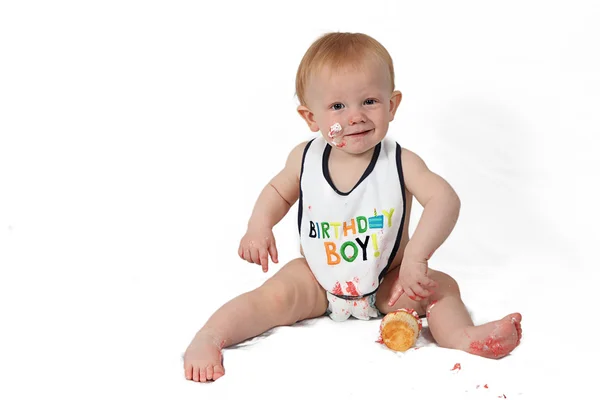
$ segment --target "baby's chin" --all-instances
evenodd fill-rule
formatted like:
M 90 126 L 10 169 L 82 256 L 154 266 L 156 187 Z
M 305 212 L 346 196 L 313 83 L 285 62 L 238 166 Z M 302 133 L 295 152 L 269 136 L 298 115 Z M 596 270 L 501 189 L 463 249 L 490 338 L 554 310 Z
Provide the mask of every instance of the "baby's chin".
M 345 145 L 337 146 L 332 146 L 339 151 L 343 151 L 345 153 L 353 155 L 359 155 L 364 154 L 371 151 L 375 148 L 376 144 L 367 146 L 353 146 L 346 144 Z
M 350 154 L 359 155 L 368 152 L 372 149 L 384 139 L 375 135 L 374 131 L 369 131 L 369 132 L 357 135 L 351 135 L 340 138 L 342 140 L 328 140 L 332 147 Z

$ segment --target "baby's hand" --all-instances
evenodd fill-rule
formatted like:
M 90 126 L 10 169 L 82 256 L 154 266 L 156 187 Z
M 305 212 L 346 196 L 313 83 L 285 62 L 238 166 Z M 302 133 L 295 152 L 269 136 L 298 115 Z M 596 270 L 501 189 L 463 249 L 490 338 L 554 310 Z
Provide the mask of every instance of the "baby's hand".
M 402 264 L 399 270 L 399 276 L 391 292 L 391 296 L 388 305 L 393 306 L 404 292 L 409 298 L 416 301 L 419 301 L 433 294 L 433 288 L 437 287 L 437 283 L 427 276 L 428 268 L 427 260 L 419 261 L 405 259 Z
M 249 228 L 245 235 L 241 240 L 238 252 L 239 256 L 249 262 L 261 265 L 264 273 L 268 271 L 268 258 L 270 254 L 273 263 L 278 263 L 278 255 L 274 236 L 271 229 L 265 228 Z

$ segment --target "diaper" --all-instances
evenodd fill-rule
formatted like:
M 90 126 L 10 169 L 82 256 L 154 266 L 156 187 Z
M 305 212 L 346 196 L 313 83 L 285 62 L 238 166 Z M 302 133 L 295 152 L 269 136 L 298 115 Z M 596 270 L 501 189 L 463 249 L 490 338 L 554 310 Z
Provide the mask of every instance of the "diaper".
M 360 299 L 354 300 L 348 300 L 340 298 L 326 291 L 327 298 L 329 302 L 327 313 L 332 320 L 339 322 L 347 320 L 351 316 L 363 320 L 368 320 L 371 318 L 376 318 L 382 315 L 376 307 L 375 305 L 376 293 Z

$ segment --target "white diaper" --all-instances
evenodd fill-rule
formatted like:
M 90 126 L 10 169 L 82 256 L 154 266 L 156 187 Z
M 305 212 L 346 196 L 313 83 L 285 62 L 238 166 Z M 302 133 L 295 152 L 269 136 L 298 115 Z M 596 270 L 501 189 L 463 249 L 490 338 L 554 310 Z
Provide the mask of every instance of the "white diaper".
M 329 303 L 327 313 L 331 319 L 337 322 L 346 321 L 351 315 L 358 319 L 367 320 L 381 316 L 381 314 L 375 306 L 376 293 L 360 299 L 354 300 L 346 300 L 326 292 Z

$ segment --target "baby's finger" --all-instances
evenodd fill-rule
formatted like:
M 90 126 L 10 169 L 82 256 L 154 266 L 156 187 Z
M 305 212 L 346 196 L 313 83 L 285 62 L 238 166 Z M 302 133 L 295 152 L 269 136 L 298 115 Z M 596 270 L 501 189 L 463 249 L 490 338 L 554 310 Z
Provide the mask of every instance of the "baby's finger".
M 254 247 L 250 249 L 251 257 L 252 262 L 256 264 L 260 265 L 260 258 L 258 249 L 255 247 Z
M 418 301 L 417 296 L 414 291 L 413 291 L 411 287 L 406 287 L 405 290 L 406 295 L 412 300 L 417 301 Z
M 267 272 L 268 270 L 268 252 L 266 248 L 262 248 L 262 246 L 259 250 L 259 254 L 260 264 L 262 267 L 263 272 Z
M 389 306 L 393 306 L 404 292 L 404 291 L 402 287 L 403 286 L 397 285 L 392 289 L 390 298 L 388 304 Z
M 427 297 L 431 294 L 429 291 L 429 290 L 423 288 L 418 284 L 413 285 L 411 288 L 415 294 L 416 295 L 422 298 L 426 298 Z
M 274 239 L 269 246 L 269 251 L 271 258 L 271 259 L 274 263 L 278 263 L 278 254 L 276 246 Z
M 421 302 L 424 298 L 420 297 L 422 296 L 415 295 L 415 296 L 412 300 L 417 302 Z
M 244 258 L 247 262 L 252 263 L 251 254 L 250 249 L 246 248 L 244 248 L 243 251 L 243 260 Z
M 438 287 L 438 283 L 430 278 L 426 276 L 425 276 L 418 280 L 422 287 L 434 288 Z
M 252 258 L 252 248 L 247 248 L 244 250 L 245 258 L 249 263 L 254 263 L 253 259 Z

